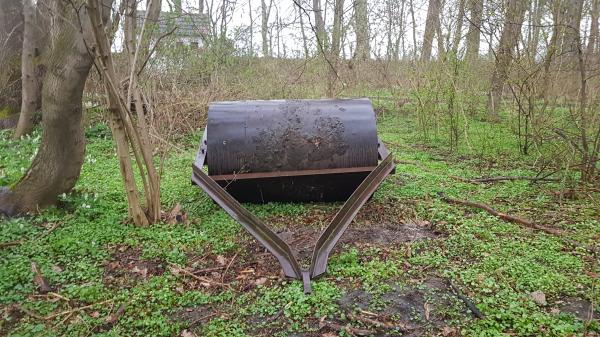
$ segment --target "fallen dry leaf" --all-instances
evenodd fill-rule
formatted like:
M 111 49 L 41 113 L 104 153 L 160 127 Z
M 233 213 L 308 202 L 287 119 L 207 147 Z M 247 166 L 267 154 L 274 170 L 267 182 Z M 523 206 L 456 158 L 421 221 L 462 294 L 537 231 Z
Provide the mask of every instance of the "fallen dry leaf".
M 183 330 L 180 335 L 182 337 L 196 337 L 196 335 L 192 332 L 188 330 Z
M 256 284 L 254 285 L 260 286 L 258 285 L 263 285 L 267 282 L 267 278 L 263 277 L 262 278 L 256 279 L 254 283 Z
M 220 255 L 219 254 L 216 258 L 217 263 L 222 266 L 224 266 L 227 262 L 224 256 Z
M 40 293 L 44 294 L 50 292 L 51 288 L 49 284 L 40 271 L 39 268 L 35 262 L 31 262 L 31 269 L 34 274 L 33 281 L 38 288 Z

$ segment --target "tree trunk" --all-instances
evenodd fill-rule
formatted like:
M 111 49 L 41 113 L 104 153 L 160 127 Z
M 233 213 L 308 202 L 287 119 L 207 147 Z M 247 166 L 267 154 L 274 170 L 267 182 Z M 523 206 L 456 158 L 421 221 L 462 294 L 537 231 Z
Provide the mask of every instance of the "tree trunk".
M 356 43 L 355 58 L 360 61 L 370 59 L 370 48 L 369 27 L 367 9 L 367 4 L 366 0 L 354 0 L 354 15 L 355 21 L 356 39 Z
M 589 37 L 586 52 L 588 56 L 593 55 L 596 51 L 599 35 L 599 27 L 600 5 L 600 0 L 592 0 L 591 17 L 591 23 Z
M 416 28 L 416 21 L 415 16 L 414 5 L 413 1 L 415 0 L 410 0 L 410 9 L 412 25 L 412 29 L 413 47 L 413 57 L 416 61 L 417 57 L 417 49 L 418 43 L 417 45 Z
M 491 79 L 491 87 L 488 96 L 488 117 L 490 121 L 499 121 L 498 110 L 501 102 L 503 87 L 505 82 L 508 77 L 508 73 L 512 58 L 513 51 L 518 43 L 525 12 L 528 7 L 527 1 L 515 0 L 509 0 L 503 28 L 498 48 L 495 59 L 495 64 Z
M 202 14 L 204 13 L 204 0 L 199 0 L 199 13 Z
M 458 50 L 460 42 L 462 38 L 462 32 L 463 22 L 465 14 L 465 1 L 467 0 L 459 0 L 459 4 L 458 15 L 456 25 L 455 32 L 453 37 L 452 50 L 453 57 L 457 58 Z
M 0 0 L 0 129 L 11 128 L 16 125 L 21 102 L 21 68 L 20 64 L 23 34 L 23 24 L 24 20 L 22 14 L 23 8 L 23 4 L 21 0 Z
M 323 11 L 321 5 L 321 0 L 313 0 L 313 8 L 315 20 L 315 26 L 316 31 L 315 31 L 317 42 L 317 52 L 324 56 L 328 49 L 328 43 L 327 34 L 325 30 L 325 25 L 323 15 Z
M 50 30 L 51 41 L 48 54 L 49 63 L 43 86 L 42 101 L 43 110 L 42 125 L 44 130 L 40 147 L 37 154 L 27 172 L 16 185 L 0 192 L 0 212 L 11 215 L 32 211 L 55 203 L 58 195 L 68 191 L 73 188 L 79 176 L 84 157 L 85 143 L 82 120 L 82 96 L 84 87 L 92 61 L 84 43 L 84 38 L 72 23 L 78 22 L 77 15 L 84 24 L 84 32 L 90 28 L 83 8 L 76 14 L 70 5 L 60 0 L 51 0 L 52 12 L 65 20 L 53 20 Z
M 305 31 L 304 25 L 303 16 L 304 15 L 302 7 L 298 6 L 297 5 L 298 11 L 300 28 L 302 36 L 303 47 L 305 58 L 309 58 L 309 52 L 307 38 Z
M 565 26 L 566 25 L 563 36 L 563 48 L 562 52 L 566 57 L 570 65 L 576 67 L 577 65 L 579 49 L 581 46 L 580 35 L 579 33 L 583 7 L 583 0 L 566 0 Z
M 440 0 L 429 0 L 423 40 L 421 59 L 423 61 L 429 61 L 431 57 L 432 49 L 432 45 L 434 37 L 439 28 L 439 20 Z
M 541 29 L 541 20 L 543 16 L 545 4 L 546 0 L 534 0 L 534 7 L 532 17 L 532 27 L 528 28 L 531 33 L 531 37 L 529 43 L 529 54 L 532 59 L 535 59 L 537 55 Z
M 23 7 L 24 24 L 23 43 L 21 58 L 22 94 L 21 109 L 18 123 L 13 136 L 16 139 L 30 133 L 33 129 L 34 123 L 33 118 L 38 106 L 38 96 L 40 96 L 41 88 L 38 84 L 38 80 L 36 77 L 35 65 L 36 51 L 36 39 L 35 35 L 38 30 L 36 28 L 36 7 L 32 0 L 23 0 Z
M 261 26 L 262 48 L 262 52 L 264 57 L 268 57 L 272 56 L 269 48 L 268 27 L 268 22 L 272 5 L 272 0 L 269 3 L 268 8 L 265 0 L 261 0 Z
M 341 37 L 343 21 L 343 12 L 344 0 L 336 0 L 334 7 L 334 17 L 332 37 L 332 42 L 331 55 L 333 59 L 339 58 L 341 41 Z
M 470 17 L 469 24 L 469 29 L 467 34 L 466 49 L 466 58 L 469 60 L 473 60 L 478 58 L 479 54 L 481 34 L 481 30 L 483 10 L 483 6 L 484 0 L 467 0 L 469 4 Z
M 339 61 L 340 50 L 342 33 L 343 19 L 343 12 L 344 0 L 336 0 L 334 6 L 334 17 L 332 37 L 332 47 L 330 53 L 329 75 L 328 86 L 328 97 L 335 97 L 335 85 L 337 78 L 337 69 Z

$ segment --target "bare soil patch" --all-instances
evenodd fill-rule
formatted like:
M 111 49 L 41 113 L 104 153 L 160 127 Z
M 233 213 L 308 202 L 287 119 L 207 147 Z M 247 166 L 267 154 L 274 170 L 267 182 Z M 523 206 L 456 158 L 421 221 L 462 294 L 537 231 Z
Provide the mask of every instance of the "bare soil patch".
M 165 263 L 157 259 L 149 260 L 141 258 L 141 249 L 127 246 L 117 246 L 112 255 L 112 259 L 105 263 L 104 268 L 103 283 L 108 286 L 115 287 L 122 287 L 129 288 L 134 286 L 139 282 L 153 276 L 162 275 L 165 271 Z

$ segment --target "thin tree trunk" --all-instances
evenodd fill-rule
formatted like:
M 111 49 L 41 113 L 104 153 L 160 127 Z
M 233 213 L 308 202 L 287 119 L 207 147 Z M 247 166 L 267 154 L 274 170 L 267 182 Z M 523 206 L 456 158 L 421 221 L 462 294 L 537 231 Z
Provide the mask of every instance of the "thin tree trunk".
M 20 67 L 24 20 L 22 15 L 23 7 L 22 0 L 0 0 L 0 129 L 12 128 L 16 125 L 21 102 L 21 65 Z
M 355 58 L 360 61 L 368 59 L 370 55 L 369 27 L 367 9 L 367 4 L 366 0 L 354 0 L 354 13 L 356 36 L 356 43 Z
M 412 28 L 413 48 L 413 57 L 416 61 L 417 57 L 417 49 L 418 43 L 417 45 L 416 28 L 416 21 L 415 16 L 414 5 L 413 1 L 415 0 L 410 0 L 410 9 L 412 24 Z
M 299 18 L 300 28 L 302 36 L 303 47 L 305 58 L 309 58 L 309 52 L 307 38 L 304 26 L 303 16 L 304 14 L 301 7 L 297 6 Z
M 537 55 L 538 48 L 541 30 L 541 22 L 544 11 L 545 4 L 546 0 L 534 0 L 534 8 L 532 18 L 532 27 L 528 28 L 531 32 L 531 36 L 529 46 L 529 53 L 534 60 Z
M 268 57 L 272 56 L 271 51 L 269 47 L 268 28 L 268 22 L 272 5 L 272 0 L 270 0 L 268 8 L 265 0 L 261 0 L 261 26 L 262 48 L 262 52 L 264 57 Z
M 484 0 L 467 0 L 469 4 L 470 17 L 469 24 L 469 29 L 467 34 L 466 43 L 466 58 L 470 60 L 478 59 L 479 54 L 481 34 L 481 29 L 483 12 L 483 8 Z
M 402 0 L 401 3 L 400 12 L 398 18 L 398 35 L 395 42 L 395 46 L 394 48 L 395 52 L 394 59 L 397 60 L 400 58 L 400 50 L 402 50 L 402 55 L 404 55 L 404 46 L 405 24 L 404 17 L 405 5 L 406 1 Z
M 563 36 L 563 48 L 562 53 L 566 56 L 569 63 L 576 67 L 577 65 L 579 49 L 581 46 L 580 35 L 579 33 L 583 7 L 583 0 L 566 0 L 565 26 L 566 25 Z
M 83 8 L 77 14 L 65 1 L 54 0 L 50 3 L 52 12 L 64 19 L 53 20 L 50 30 L 51 43 L 48 52 L 49 63 L 43 86 L 42 99 L 43 112 L 42 123 L 44 131 L 38 152 L 27 172 L 15 186 L 0 191 L 0 212 L 11 215 L 32 211 L 55 203 L 59 195 L 72 189 L 78 179 L 83 162 L 85 149 L 85 140 L 82 120 L 82 98 L 84 86 L 93 61 L 84 44 L 83 37 L 72 23 L 78 22 L 77 15 L 84 24 L 83 30 L 86 37 L 90 27 Z
M 343 21 L 343 12 L 344 0 L 336 0 L 334 7 L 334 17 L 332 37 L 332 41 L 331 56 L 335 59 L 339 58 L 341 41 L 341 37 Z
M 432 45 L 434 37 L 439 28 L 439 20 L 440 0 L 429 0 L 424 34 L 423 39 L 423 43 L 421 51 L 421 61 L 429 61 L 431 57 L 432 49 Z
M 488 96 L 488 118 L 492 121 L 499 121 L 498 109 L 501 102 L 503 87 L 505 82 L 508 77 L 509 68 L 513 57 L 513 51 L 518 43 L 525 12 L 528 6 L 527 1 L 513 0 L 509 0 L 505 21 L 496 56 L 495 64 L 491 80 L 491 87 Z
M 249 11 L 250 20 L 250 24 L 249 29 L 250 29 L 249 40 L 249 56 L 253 57 L 254 55 L 253 35 L 254 29 L 254 21 L 252 11 L 252 6 L 251 1 L 248 1 Z
M 41 89 L 36 78 L 35 70 L 36 44 L 36 26 L 36 10 L 35 5 L 32 0 L 23 0 L 23 7 L 24 23 L 23 46 L 21 56 L 22 95 L 21 111 L 15 132 L 13 136 L 16 139 L 32 132 L 34 124 L 33 119 L 37 108 L 38 98 Z
M 321 55 L 325 55 L 328 49 L 328 42 L 327 35 L 325 29 L 325 24 L 323 16 L 323 11 L 321 5 L 321 0 L 313 0 L 313 8 L 315 20 L 317 45 L 317 50 Z
M 467 0 L 459 0 L 459 5 L 458 14 L 455 31 L 453 38 L 452 49 L 452 53 L 455 58 L 457 58 L 457 55 L 460 42 L 462 38 L 462 32 L 463 22 L 465 14 L 465 1 Z
M 342 34 L 343 16 L 343 12 L 344 0 L 336 0 L 334 6 L 334 17 L 332 37 L 332 47 L 330 53 L 329 77 L 328 84 L 328 97 L 334 97 L 335 93 L 335 85 L 337 78 L 337 67 L 339 62 L 339 58 L 341 41 Z
M 596 51 L 599 35 L 599 27 L 600 5 L 600 0 L 592 0 L 590 31 L 586 52 L 588 56 L 593 55 Z
M 387 40 L 386 57 L 388 61 L 392 60 L 393 56 L 395 53 L 394 49 L 393 36 L 394 21 L 393 18 L 394 15 L 393 10 L 393 6 L 392 1 L 388 0 L 386 2 L 386 15 L 387 23 L 386 32 Z

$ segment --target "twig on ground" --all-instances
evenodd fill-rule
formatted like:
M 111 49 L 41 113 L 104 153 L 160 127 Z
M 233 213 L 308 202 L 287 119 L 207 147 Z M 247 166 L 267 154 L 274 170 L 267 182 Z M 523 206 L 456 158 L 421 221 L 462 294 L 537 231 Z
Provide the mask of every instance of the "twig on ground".
M 17 246 L 24 242 L 23 240 L 18 240 L 14 241 L 4 242 L 0 243 L 0 249 L 9 248 L 15 246 Z
M 528 220 L 515 216 L 497 211 L 490 206 L 486 204 L 465 200 L 456 199 L 446 196 L 443 192 L 439 192 L 438 194 L 442 200 L 449 203 L 463 205 L 480 209 L 486 211 L 486 212 L 503 220 L 506 221 L 518 224 L 522 226 L 543 231 L 549 234 L 558 235 L 562 234 L 562 231 L 558 229 L 547 227 L 542 225 L 536 224 Z
M 324 321 L 323 325 L 335 330 L 339 331 L 343 331 L 351 335 L 363 336 L 376 335 L 377 332 L 373 330 L 354 328 L 347 325 L 343 325 L 332 322 Z
M 191 327 L 204 320 L 212 317 L 217 315 L 217 313 L 211 313 L 209 314 L 196 319 L 191 322 L 190 322 L 189 326 Z
M 215 281 L 204 277 L 198 276 L 187 270 L 176 265 L 172 263 L 170 263 L 171 268 L 171 272 L 175 271 L 175 274 L 179 272 L 189 276 L 201 282 L 225 287 L 229 287 L 229 285 L 224 283 Z
M 496 177 L 485 177 L 473 179 L 467 179 L 471 182 L 476 183 L 484 183 L 504 181 L 511 181 L 526 180 L 534 182 L 556 182 L 561 180 L 555 178 L 541 177 L 516 176 L 500 176 Z
M 507 181 L 511 181 L 526 180 L 534 182 L 556 182 L 561 180 L 555 178 L 541 177 L 514 176 L 483 177 L 471 179 L 453 175 L 445 175 L 452 179 L 467 183 L 476 184 L 481 184 L 494 182 Z M 430 173 L 441 174 L 426 167 L 420 163 L 415 161 L 403 160 L 395 160 L 395 163 L 400 164 L 404 164 L 416 166 L 425 171 Z
M 414 328 L 405 326 L 381 322 L 374 319 L 369 318 L 356 315 L 347 312 L 347 316 L 352 320 L 363 323 L 367 325 L 371 325 L 379 329 L 388 330 L 396 330 L 404 333 Z
M 39 268 L 36 262 L 31 262 L 31 271 L 32 271 L 34 275 L 33 277 L 33 281 L 38 288 L 40 293 L 45 294 L 51 292 L 51 288 L 48 282 L 39 270 Z
M 116 323 L 117 323 L 120 318 L 122 317 L 125 312 L 125 304 L 121 304 L 117 310 L 116 309 L 115 313 L 111 314 L 105 319 L 105 323 L 110 326 L 112 326 Z
M 224 283 L 225 277 L 225 276 L 233 263 L 238 255 L 238 253 L 237 251 L 230 261 L 222 275 L 221 279 L 221 283 Z
M 67 314 L 75 313 L 76 312 L 91 308 L 95 306 L 105 304 L 113 301 L 110 299 L 104 301 L 84 306 L 64 311 L 55 314 L 51 314 L 43 318 L 44 320 L 48 320 Z
M 449 280 L 447 280 L 449 286 L 454 293 L 469 309 L 473 314 L 476 317 L 480 319 L 484 319 L 485 317 L 482 312 L 478 309 L 472 301 L 467 297 Z

